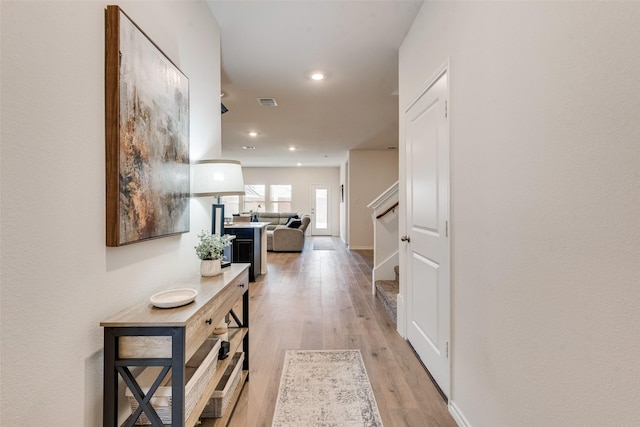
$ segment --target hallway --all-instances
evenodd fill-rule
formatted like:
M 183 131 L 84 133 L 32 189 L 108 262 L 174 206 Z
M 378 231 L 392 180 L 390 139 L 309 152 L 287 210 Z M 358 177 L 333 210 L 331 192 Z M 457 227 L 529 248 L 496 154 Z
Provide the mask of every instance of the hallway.
M 348 251 L 339 238 L 317 237 L 308 238 L 303 253 L 268 253 L 268 273 L 250 285 L 251 335 L 250 376 L 231 421 L 230 426 L 271 426 L 285 352 L 286 349 L 360 349 L 362 354 L 383 421 L 385 426 L 455 426 L 445 403 L 408 345 L 397 333 L 382 305 L 371 293 L 372 251 Z M 325 243 L 314 245 L 314 240 Z

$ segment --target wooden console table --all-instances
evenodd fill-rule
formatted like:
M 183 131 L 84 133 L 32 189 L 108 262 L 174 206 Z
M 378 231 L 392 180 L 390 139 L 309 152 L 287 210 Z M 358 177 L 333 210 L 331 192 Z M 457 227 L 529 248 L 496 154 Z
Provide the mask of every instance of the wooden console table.
M 249 277 L 250 281 L 255 281 L 260 274 L 267 274 L 267 239 L 266 226 L 270 224 L 269 222 L 238 222 L 240 223 L 226 224 L 224 227 L 224 233 L 234 235 L 235 238 L 232 243 L 233 247 L 233 262 L 247 262 L 251 264 L 249 272 Z
M 171 288 L 192 288 L 199 291 L 195 301 L 183 306 L 169 309 L 157 308 L 146 302 L 131 307 L 101 322 L 104 332 L 104 396 L 103 427 L 114 427 L 118 426 L 118 383 L 121 376 L 154 427 L 164 426 L 151 403 L 151 398 L 171 370 L 171 413 L 172 427 L 191 427 L 195 425 L 232 359 L 233 354 L 241 348 L 244 353 L 243 371 L 239 384 L 223 417 L 207 420 L 207 426 L 226 425 L 249 373 L 249 307 L 248 278 L 249 264 L 241 263 L 224 268 L 222 274 L 214 277 L 196 277 L 177 284 Z M 186 365 L 197 352 L 201 354 L 208 338 L 217 324 L 230 312 L 238 326 L 229 328 L 230 353 L 226 359 L 217 361 L 217 354 L 207 354 L 205 359 L 218 364 L 209 379 L 194 386 L 196 374 L 189 380 Z M 161 371 L 146 395 L 137 382 L 138 378 L 131 373 L 130 367 L 155 367 Z M 238 318 L 231 308 L 242 299 L 242 321 Z M 131 426 L 137 421 L 131 415 L 124 425 Z M 189 395 L 189 390 L 196 390 Z

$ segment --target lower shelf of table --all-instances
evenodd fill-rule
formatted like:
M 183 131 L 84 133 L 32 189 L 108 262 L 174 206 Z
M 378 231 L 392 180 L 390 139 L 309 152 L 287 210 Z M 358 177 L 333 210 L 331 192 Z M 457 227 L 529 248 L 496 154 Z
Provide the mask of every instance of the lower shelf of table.
M 227 426 L 229 422 L 234 411 L 241 393 L 248 379 L 249 371 L 242 371 L 242 375 L 239 386 L 235 390 L 230 403 L 223 417 L 219 418 L 209 418 L 205 419 L 203 418 L 199 421 L 201 421 L 200 427 L 210 427 Z
M 227 409 L 223 417 L 219 418 L 201 418 L 202 423 L 201 426 L 217 426 L 226 425 L 236 404 L 242 389 L 247 380 L 248 375 L 248 371 L 243 370 L 239 385 L 236 389 Z M 248 328 L 240 327 L 230 327 L 228 331 L 229 337 L 231 355 L 237 350 L 242 352 L 242 344 L 245 337 L 248 332 Z M 212 381 L 212 383 L 217 384 L 231 361 L 231 356 L 223 360 L 218 360 L 218 365 Z M 201 413 L 207 399 L 200 399 L 201 401 L 193 412 Z M 189 424 L 192 424 L 191 420 L 197 415 L 188 413 L 188 419 L 186 420 L 185 427 Z M 165 384 L 169 381 L 171 377 L 170 372 L 165 379 Z M 129 420 L 128 418 L 120 427 L 126 426 Z M 171 427 L 171 424 L 165 424 L 165 427 Z

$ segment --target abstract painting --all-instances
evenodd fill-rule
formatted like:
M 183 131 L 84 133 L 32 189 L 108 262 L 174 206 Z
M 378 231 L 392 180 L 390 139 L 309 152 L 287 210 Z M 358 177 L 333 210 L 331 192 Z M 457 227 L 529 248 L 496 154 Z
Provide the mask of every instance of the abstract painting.
M 106 122 L 106 172 L 107 246 L 119 246 L 189 231 L 189 198 L 190 184 L 189 161 L 189 83 L 187 78 L 118 6 L 108 6 L 106 12 L 105 86 Z

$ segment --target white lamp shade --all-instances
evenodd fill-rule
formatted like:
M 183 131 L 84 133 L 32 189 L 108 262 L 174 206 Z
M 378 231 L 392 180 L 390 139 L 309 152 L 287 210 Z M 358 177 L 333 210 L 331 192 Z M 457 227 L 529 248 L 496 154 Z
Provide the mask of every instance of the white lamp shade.
M 240 162 L 235 160 L 204 160 L 196 162 L 191 166 L 192 176 L 192 196 L 196 197 L 207 196 L 241 195 L 245 194 L 242 170 Z

